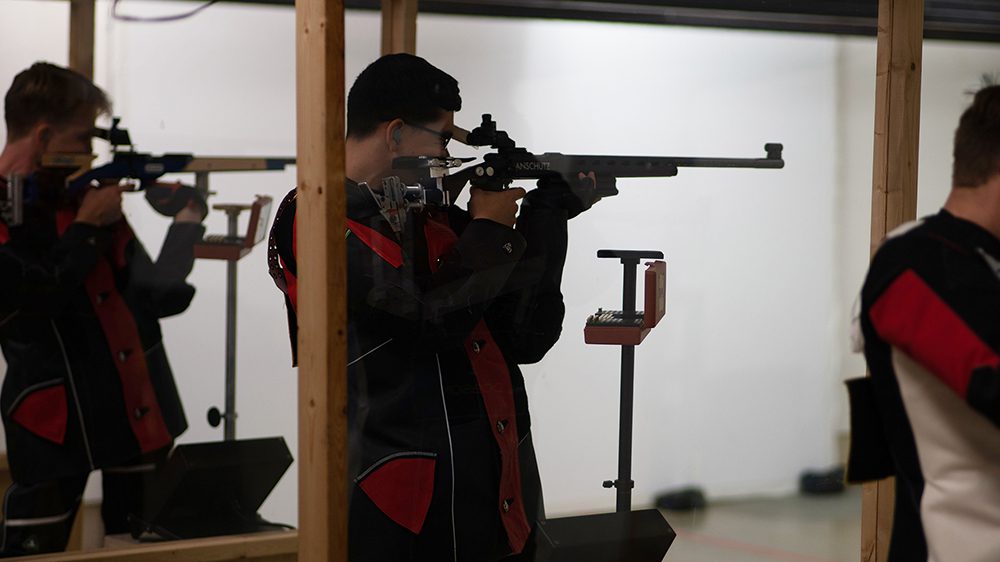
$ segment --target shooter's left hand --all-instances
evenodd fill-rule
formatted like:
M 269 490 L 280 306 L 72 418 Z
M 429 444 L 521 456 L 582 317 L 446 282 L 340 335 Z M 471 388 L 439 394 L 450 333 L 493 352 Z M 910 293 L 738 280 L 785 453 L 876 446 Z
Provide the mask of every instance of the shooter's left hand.
M 525 198 L 525 204 L 531 207 L 563 209 L 567 211 L 569 220 L 590 208 L 603 197 L 598 192 L 598 179 L 593 171 L 586 174 L 579 172 L 575 180 L 568 183 L 559 176 L 546 177 L 538 180 L 536 189 L 529 192 Z M 613 179 L 611 179 L 611 189 L 613 189 Z
M 194 188 L 179 182 L 173 183 L 158 182 L 145 189 L 145 195 L 147 200 L 156 211 L 166 216 L 174 217 L 175 222 L 201 222 L 207 214 L 208 209 L 207 203 L 201 193 Z

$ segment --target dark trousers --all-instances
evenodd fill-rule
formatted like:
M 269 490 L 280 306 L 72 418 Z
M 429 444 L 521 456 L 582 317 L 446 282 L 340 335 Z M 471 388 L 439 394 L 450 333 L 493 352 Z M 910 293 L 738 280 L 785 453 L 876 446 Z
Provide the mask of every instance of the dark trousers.
M 19 556 L 63 551 L 66 547 L 87 481 L 88 473 L 29 485 L 14 482 L 4 494 L 3 513 L 4 519 L 0 542 L 0 557 Z M 141 513 L 146 483 L 157 464 L 148 459 L 138 459 L 130 464 L 102 470 L 103 495 L 101 512 L 106 534 L 116 534 L 129 532 L 128 515 Z

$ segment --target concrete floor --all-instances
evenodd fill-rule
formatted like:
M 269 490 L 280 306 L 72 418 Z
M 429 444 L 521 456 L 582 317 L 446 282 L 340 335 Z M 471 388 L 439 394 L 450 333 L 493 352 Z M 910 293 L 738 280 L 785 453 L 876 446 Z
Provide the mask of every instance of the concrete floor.
M 831 496 L 795 496 L 710 503 L 706 509 L 692 512 L 662 511 L 677 535 L 664 560 L 669 562 L 856 562 L 860 560 L 861 487 L 851 486 L 845 493 Z
M 851 485 L 844 494 L 829 496 L 807 496 L 797 495 L 775 498 L 710 502 L 706 509 L 691 512 L 663 511 L 665 518 L 678 534 L 664 558 L 664 562 L 859 562 L 860 556 L 861 488 Z M 86 548 L 101 547 L 103 536 L 99 506 L 85 503 L 81 547 Z

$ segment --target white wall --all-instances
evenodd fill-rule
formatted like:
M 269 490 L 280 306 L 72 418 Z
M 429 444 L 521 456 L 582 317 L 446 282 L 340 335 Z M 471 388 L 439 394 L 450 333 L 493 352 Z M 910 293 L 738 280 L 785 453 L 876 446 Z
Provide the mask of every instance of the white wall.
M 689 483 L 703 484 L 713 496 L 791 491 L 800 470 L 834 462 L 835 360 L 841 332 L 833 321 L 833 221 L 836 40 L 824 37 L 642 26 L 425 17 L 421 20 L 418 51 L 459 78 L 466 101 L 459 122 L 474 125 L 480 112 L 490 112 L 524 147 L 570 153 L 677 154 L 761 157 L 765 141 L 784 142 L 788 164 L 784 170 L 684 170 L 674 179 L 620 180 L 621 195 L 573 221 L 565 287 L 568 309 L 563 338 L 540 365 L 525 368 L 547 501 L 552 512 L 610 509 L 614 495 L 599 485 L 616 473 L 619 352 L 614 347 L 584 346 L 581 333 L 586 316 L 598 308 L 620 306 L 621 265 L 595 258 L 599 248 L 650 248 L 663 250 L 669 263 L 669 311 L 666 319 L 637 351 L 634 477 L 636 503 L 647 503 L 662 489 Z
M 847 310 L 866 264 L 870 183 L 874 41 L 817 36 L 631 25 L 420 16 L 418 53 L 458 78 L 465 102 L 456 122 L 470 128 L 488 111 L 522 145 L 532 150 L 584 153 L 761 157 L 765 141 L 785 143 L 785 170 L 682 170 L 676 179 L 620 180 L 622 194 L 574 220 L 564 286 L 568 308 L 563 338 L 541 364 L 525 368 L 548 507 L 551 513 L 611 510 L 614 493 L 599 486 L 616 472 L 618 348 L 583 345 L 581 331 L 588 313 L 620 304 L 621 266 L 594 256 L 600 248 L 661 249 L 668 259 L 669 315 L 637 351 L 634 461 L 635 503 L 648 503 L 661 490 L 689 483 L 702 484 L 713 497 L 792 491 L 800 470 L 836 462 L 835 432 L 845 426 L 841 378 L 862 372 L 864 366 L 846 353 Z M 286 8 L 217 5 L 184 22 L 152 25 L 110 21 L 104 0 L 98 18 L 97 75 L 141 150 L 254 155 L 294 153 L 294 13 Z M 240 263 L 238 436 L 282 435 L 296 451 L 296 380 L 289 359 L 281 299 L 268 279 L 262 246 Z M 191 425 L 181 442 L 219 439 L 222 431 L 208 427 L 204 411 L 223 401 L 225 272 L 222 263 L 199 262 L 191 279 L 200 289 L 189 312 L 162 323 Z M 0 85 L 37 59 L 65 62 L 65 5 L 31 0 L 6 0 L 0 7 Z M 967 46 L 942 46 L 939 66 L 935 44 L 926 54 L 924 117 L 954 124 L 961 103 L 953 92 L 976 86 L 943 59 L 965 54 Z M 246 202 L 259 192 L 280 198 L 296 181 L 293 171 L 212 177 L 217 202 Z M 379 15 L 368 12 L 347 14 L 347 82 L 378 55 Z M 128 217 L 154 253 L 168 224 L 136 196 L 127 202 Z M 263 508 L 264 517 L 295 523 L 295 466 Z M 165 12 L 190 9 L 190 3 L 126 2 L 129 12 Z M 41 38 L 13 22 L 31 20 L 48 35 Z M 223 217 L 211 216 L 208 230 L 223 232 Z M 934 165 L 921 161 L 921 187 Z M 948 105 L 949 115 L 935 113 L 937 103 Z

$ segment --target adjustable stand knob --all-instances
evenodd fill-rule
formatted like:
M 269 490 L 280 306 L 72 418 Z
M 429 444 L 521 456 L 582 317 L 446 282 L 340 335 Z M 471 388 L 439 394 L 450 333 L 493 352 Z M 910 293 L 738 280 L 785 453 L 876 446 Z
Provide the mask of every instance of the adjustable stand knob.
M 212 407 L 207 414 L 208 423 L 213 427 L 217 427 L 225 420 L 233 420 L 237 417 L 235 413 L 223 413 L 216 407 Z
M 212 407 L 207 414 L 207 419 L 210 426 L 214 427 L 218 427 L 222 421 L 223 415 L 217 407 Z

